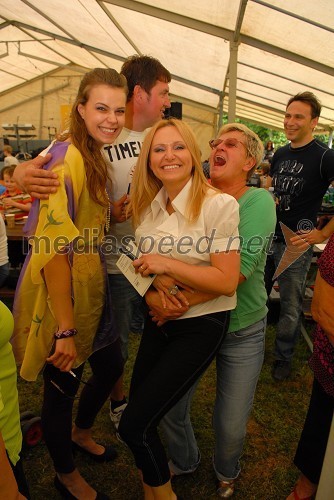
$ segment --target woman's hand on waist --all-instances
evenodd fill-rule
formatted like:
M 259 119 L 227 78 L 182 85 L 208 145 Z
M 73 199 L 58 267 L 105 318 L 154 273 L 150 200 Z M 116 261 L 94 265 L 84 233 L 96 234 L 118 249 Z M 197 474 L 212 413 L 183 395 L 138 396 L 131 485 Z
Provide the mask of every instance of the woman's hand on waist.
M 167 302 L 170 301 L 174 305 L 180 308 L 180 307 L 184 306 L 188 307 L 189 305 L 188 300 L 181 290 L 184 290 L 193 293 L 193 289 L 189 286 L 185 285 L 182 283 L 165 274 L 156 276 L 152 284 L 159 294 L 163 307 L 167 308 Z
M 167 299 L 165 307 L 162 303 L 160 293 L 151 288 L 146 292 L 145 297 L 146 303 L 148 304 L 150 311 L 150 315 L 154 321 L 158 323 L 158 326 L 169 320 L 176 319 L 180 317 L 189 310 L 189 306 L 179 306 L 175 305 Z

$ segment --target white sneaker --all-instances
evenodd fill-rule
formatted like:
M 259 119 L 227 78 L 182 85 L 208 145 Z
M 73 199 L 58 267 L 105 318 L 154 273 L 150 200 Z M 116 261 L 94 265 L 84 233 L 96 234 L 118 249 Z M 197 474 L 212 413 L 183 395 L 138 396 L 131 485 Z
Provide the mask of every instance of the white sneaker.
M 112 409 L 110 405 L 110 418 L 116 430 L 118 430 L 120 420 L 123 413 L 127 405 L 127 402 L 113 409 Z

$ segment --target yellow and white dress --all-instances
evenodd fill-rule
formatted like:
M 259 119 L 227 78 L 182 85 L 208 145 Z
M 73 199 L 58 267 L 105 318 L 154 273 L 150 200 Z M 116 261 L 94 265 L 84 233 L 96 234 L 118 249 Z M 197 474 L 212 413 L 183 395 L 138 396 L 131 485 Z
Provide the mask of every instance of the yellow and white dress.
M 67 253 L 71 268 L 72 282 L 72 293 L 75 323 L 78 334 L 75 338 L 77 357 L 74 367 L 80 366 L 92 352 L 113 342 L 117 336 L 113 321 L 109 295 L 106 290 L 107 284 L 106 273 L 101 250 L 106 216 L 106 210 L 91 199 L 87 188 L 85 168 L 81 154 L 73 145 L 67 142 L 57 142 L 51 147 L 52 160 L 44 167 L 57 173 L 61 185 L 55 194 L 51 194 L 48 200 L 35 200 L 25 228 L 31 247 L 20 276 L 13 309 L 15 327 L 12 340 L 15 356 L 18 363 L 22 364 L 20 375 L 27 380 L 35 380 L 42 369 L 53 345 L 57 323 L 53 314 L 43 273 L 43 268 L 56 254 L 62 251 Z

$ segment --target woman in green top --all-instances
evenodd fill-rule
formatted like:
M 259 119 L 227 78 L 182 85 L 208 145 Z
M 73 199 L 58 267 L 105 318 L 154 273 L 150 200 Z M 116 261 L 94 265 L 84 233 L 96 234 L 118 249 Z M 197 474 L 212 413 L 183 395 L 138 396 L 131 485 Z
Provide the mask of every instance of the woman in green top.
M 266 190 L 246 186 L 247 182 L 257 166 L 262 160 L 263 146 L 258 136 L 244 125 L 237 123 L 222 126 L 216 140 L 210 141 L 212 152 L 210 158 L 210 174 L 212 185 L 222 191 L 235 197 L 239 204 L 239 233 L 241 245 L 241 265 L 237 295 L 237 308 L 231 312 L 229 329 L 217 356 L 217 388 L 213 422 L 216 440 L 214 455 L 214 467 L 218 482 L 218 496 L 225 498 L 232 496 L 234 491 L 234 481 L 240 473 L 239 459 L 242 452 L 248 419 L 252 406 L 256 386 L 263 362 L 267 309 L 266 305 L 267 297 L 263 279 L 267 248 L 269 248 L 276 221 L 275 206 L 272 198 Z M 164 418 L 163 424 L 168 440 L 171 473 L 177 475 L 193 472 L 198 466 L 200 457 L 190 420 L 189 412 L 191 401 L 195 388 L 194 386 Z M 152 312 L 155 316 L 156 321 L 164 321 L 181 314 L 186 308 L 179 308 L 175 311 L 160 309 L 153 291 L 147 298 Z M 184 292 L 190 303 L 208 301 L 210 297 L 196 291 L 196 293 Z
M 20 457 L 22 442 L 17 386 L 17 373 L 15 360 L 9 340 L 12 334 L 14 324 L 12 315 L 8 308 L 0 301 L 0 472 L 0 486 L 1 498 L 16 499 L 21 499 L 29 497 L 28 487 L 25 478 Z

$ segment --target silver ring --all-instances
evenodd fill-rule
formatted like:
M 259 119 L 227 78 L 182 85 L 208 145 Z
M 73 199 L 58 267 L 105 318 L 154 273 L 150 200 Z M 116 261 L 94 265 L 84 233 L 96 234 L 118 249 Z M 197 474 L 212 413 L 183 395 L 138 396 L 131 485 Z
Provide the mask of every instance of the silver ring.
M 144 271 L 146 269 L 142 266 L 144 265 L 141 265 L 140 268 L 141 269 Z
M 179 289 L 177 285 L 172 286 L 169 290 L 169 294 L 172 295 L 176 295 L 178 293 Z

